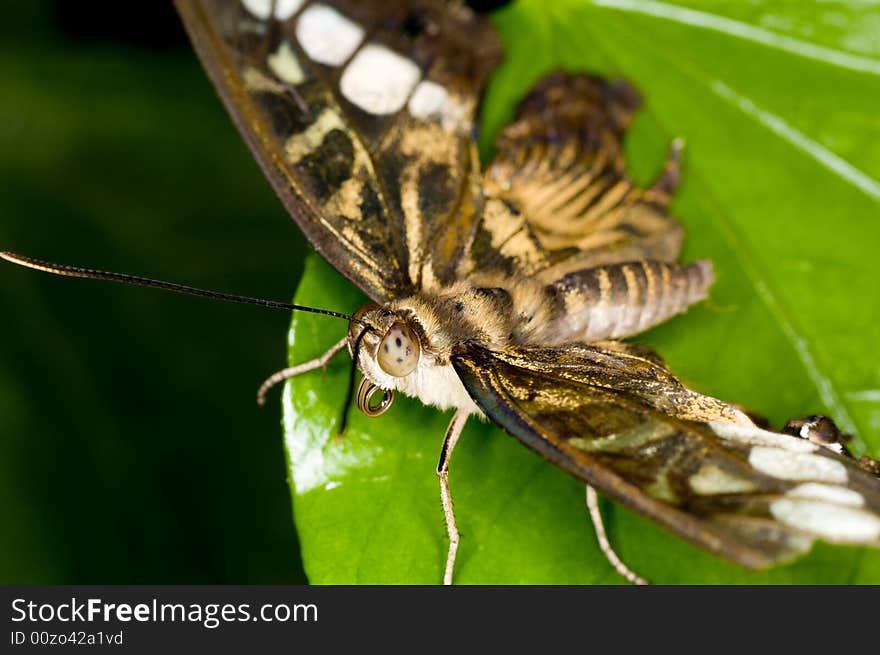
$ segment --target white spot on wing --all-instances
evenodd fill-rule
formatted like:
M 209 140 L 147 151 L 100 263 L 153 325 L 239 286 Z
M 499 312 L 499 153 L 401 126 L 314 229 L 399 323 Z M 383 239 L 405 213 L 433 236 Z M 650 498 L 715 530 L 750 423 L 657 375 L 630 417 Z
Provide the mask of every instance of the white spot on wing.
M 335 9 L 327 5 L 318 3 L 307 8 L 299 18 L 296 27 L 296 37 L 305 52 L 316 62 L 333 66 L 339 66 L 349 59 L 364 38 L 364 29 L 344 16 Z
M 770 511 L 775 518 L 787 525 L 821 536 L 829 541 L 841 543 L 862 543 L 876 541 L 880 536 L 880 519 L 862 510 L 832 505 L 825 503 L 806 500 L 784 498 L 771 502 Z
M 800 498 L 823 501 L 843 505 L 847 505 L 855 507 L 862 507 L 865 501 L 864 497 L 859 493 L 851 489 L 842 487 L 819 483 L 810 482 L 798 485 L 787 492 L 786 496 L 790 498 Z
M 846 483 L 848 479 L 846 467 L 842 463 L 830 458 L 807 453 L 793 452 L 770 447 L 754 447 L 749 454 L 749 462 L 753 467 L 766 474 L 785 480 L 808 480 L 838 484 Z
M 280 46 L 276 52 L 268 56 L 267 61 L 269 67 L 276 76 L 283 81 L 289 84 L 296 85 L 305 81 L 306 77 L 289 44 L 285 41 Z
M 699 494 L 708 495 L 730 493 L 743 493 L 756 490 L 756 485 L 751 481 L 727 472 L 712 464 L 702 466 L 699 471 L 690 477 L 688 481 L 691 488 Z
M 443 112 L 448 100 L 448 94 L 444 88 L 435 82 L 428 80 L 424 80 L 418 84 L 408 104 L 408 108 L 411 114 L 417 118 L 424 120 L 434 120 L 442 118 Z
M 266 20 L 269 18 L 272 6 L 272 0 L 242 0 L 243 6 L 253 15 L 262 20 Z M 279 20 L 286 20 L 292 16 L 302 5 L 305 0 L 275 0 L 275 18 Z
M 444 129 L 451 132 L 457 132 L 464 122 L 465 116 L 465 108 L 457 99 L 449 95 L 445 88 L 438 83 L 428 80 L 424 80 L 418 84 L 408 103 L 408 110 L 417 119 L 428 121 L 439 121 Z
M 351 102 L 365 111 L 375 115 L 385 115 L 395 113 L 403 107 L 421 76 L 421 71 L 415 63 L 381 45 L 369 44 L 360 50 L 344 71 L 340 83 L 340 88 L 344 96 Z
M 819 450 L 817 446 L 803 439 L 761 429 L 753 425 L 744 425 L 721 421 L 712 421 L 708 424 L 717 435 L 744 444 L 756 446 L 764 446 L 781 449 L 792 452 L 810 453 Z

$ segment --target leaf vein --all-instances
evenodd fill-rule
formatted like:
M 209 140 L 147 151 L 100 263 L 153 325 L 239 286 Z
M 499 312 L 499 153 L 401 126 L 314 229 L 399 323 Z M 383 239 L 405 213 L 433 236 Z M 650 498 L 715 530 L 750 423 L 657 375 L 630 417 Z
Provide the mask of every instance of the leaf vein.
M 762 45 L 851 70 L 880 76 L 880 61 L 815 44 L 742 22 L 714 14 L 652 0 L 589 0 L 594 6 L 647 15 L 714 31 L 758 43 Z

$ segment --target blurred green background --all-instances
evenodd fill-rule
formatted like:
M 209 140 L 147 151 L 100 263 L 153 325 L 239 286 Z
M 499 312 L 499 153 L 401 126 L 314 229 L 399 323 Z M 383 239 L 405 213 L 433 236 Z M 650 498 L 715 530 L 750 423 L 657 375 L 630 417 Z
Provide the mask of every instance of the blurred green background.
M 289 314 L 101 283 L 57 278 L 3 264 L 0 275 L 0 583 L 304 583 L 286 484 L 277 395 L 261 410 L 253 398 L 263 377 L 284 365 Z M 294 292 L 307 245 L 270 189 L 229 120 L 187 42 L 169 2 L 61 2 L 1 3 L 0 33 L 0 247 L 45 258 L 174 280 L 203 287 L 287 300 Z

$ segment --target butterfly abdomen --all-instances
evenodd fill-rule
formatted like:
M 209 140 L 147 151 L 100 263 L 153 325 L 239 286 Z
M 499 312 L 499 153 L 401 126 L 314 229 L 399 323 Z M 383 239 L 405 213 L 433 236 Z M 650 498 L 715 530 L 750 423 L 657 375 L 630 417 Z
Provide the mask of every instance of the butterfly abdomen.
M 637 334 L 684 311 L 691 305 L 705 298 L 714 279 L 711 263 L 707 260 L 701 260 L 687 266 L 653 261 L 639 261 L 587 269 L 570 273 L 545 288 L 554 306 L 553 317 L 534 338 L 544 344 L 563 343 L 574 340 L 591 342 L 606 339 L 619 339 Z

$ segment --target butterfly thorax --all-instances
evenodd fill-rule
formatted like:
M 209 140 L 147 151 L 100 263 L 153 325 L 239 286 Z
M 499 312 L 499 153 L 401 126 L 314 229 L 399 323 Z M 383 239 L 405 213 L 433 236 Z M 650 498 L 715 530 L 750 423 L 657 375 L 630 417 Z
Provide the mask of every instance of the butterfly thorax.
M 384 306 L 366 305 L 355 315 L 371 327 L 361 340 L 358 365 L 365 377 L 381 389 L 392 389 L 443 409 L 466 409 L 473 413 L 479 412 L 452 367 L 450 359 L 457 344 L 473 341 L 494 349 L 502 349 L 519 335 L 517 315 L 526 306 L 537 311 L 547 311 L 537 289 L 531 297 L 498 286 L 478 287 L 461 283 L 437 293 L 423 293 L 394 301 Z M 407 357 L 407 345 L 416 349 L 418 361 L 414 368 L 405 375 L 391 375 L 383 369 L 380 353 L 388 357 L 388 349 L 400 349 L 400 358 Z M 355 343 L 362 328 L 353 323 L 349 335 L 349 350 L 354 353 Z M 395 343 L 397 331 L 402 329 L 403 344 Z M 410 338 L 414 344 L 406 343 Z

